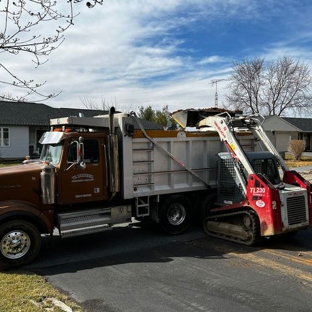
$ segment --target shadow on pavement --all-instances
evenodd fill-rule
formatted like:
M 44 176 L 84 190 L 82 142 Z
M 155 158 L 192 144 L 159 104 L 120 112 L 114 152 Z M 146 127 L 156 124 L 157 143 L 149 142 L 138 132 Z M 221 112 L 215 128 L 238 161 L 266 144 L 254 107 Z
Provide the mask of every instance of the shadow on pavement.
M 133 228 L 123 227 L 117 228 L 112 231 L 80 237 L 75 237 L 62 240 L 56 236 L 53 247 L 49 241 L 44 242 L 42 250 L 36 262 L 26 267 L 27 270 L 43 275 L 48 276 L 65 273 L 73 273 L 78 271 L 127 263 L 163 263 L 170 262 L 179 257 L 188 257 L 206 259 L 218 259 L 222 260 L 228 253 L 247 254 L 264 249 L 278 249 L 294 251 L 312 250 L 312 229 L 304 230 L 299 232 L 293 236 L 277 237 L 263 240 L 257 247 L 246 246 L 239 244 L 208 236 L 202 232 L 200 228 L 191 228 L 188 233 L 177 236 L 167 236 L 158 232 L 151 228 L 138 226 Z

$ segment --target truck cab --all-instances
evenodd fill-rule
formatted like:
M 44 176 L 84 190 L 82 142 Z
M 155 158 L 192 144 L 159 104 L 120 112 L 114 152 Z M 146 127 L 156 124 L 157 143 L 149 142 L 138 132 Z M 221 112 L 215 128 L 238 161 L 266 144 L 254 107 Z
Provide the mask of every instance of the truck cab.
M 108 183 L 108 171 L 107 157 L 105 153 L 105 147 L 107 144 L 107 134 L 103 133 L 94 133 L 62 132 L 47 132 L 42 138 L 40 142 L 43 146 L 41 157 L 41 161 L 55 168 L 55 174 L 58 176 L 57 181 L 56 192 L 48 194 L 53 197 L 48 200 L 58 205 L 75 204 L 108 200 L 109 196 Z

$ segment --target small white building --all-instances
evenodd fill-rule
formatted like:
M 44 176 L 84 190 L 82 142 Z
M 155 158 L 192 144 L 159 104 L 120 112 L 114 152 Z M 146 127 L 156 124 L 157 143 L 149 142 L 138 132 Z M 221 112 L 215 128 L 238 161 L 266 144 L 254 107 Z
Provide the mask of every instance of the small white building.
M 18 102 L 0 101 L 0 159 L 23 158 L 28 155 L 31 156 L 38 156 L 41 151 L 41 147 L 38 142 L 44 132 L 50 129 L 50 118 L 56 118 L 68 116 L 78 116 L 81 112 L 85 117 L 90 117 L 102 114 L 107 114 L 107 111 L 99 110 L 78 109 L 64 108 L 54 108 L 44 104 L 23 102 Z

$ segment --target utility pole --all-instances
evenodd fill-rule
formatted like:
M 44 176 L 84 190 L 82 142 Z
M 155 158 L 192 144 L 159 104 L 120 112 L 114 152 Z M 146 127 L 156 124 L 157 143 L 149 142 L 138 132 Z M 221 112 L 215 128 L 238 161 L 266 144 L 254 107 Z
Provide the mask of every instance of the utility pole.
M 216 87 L 215 100 L 215 107 L 218 108 L 218 95 L 217 86 L 218 82 L 225 80 L 227 79 L 214 79 L 211 81 L 212 87 L 215 83 Z

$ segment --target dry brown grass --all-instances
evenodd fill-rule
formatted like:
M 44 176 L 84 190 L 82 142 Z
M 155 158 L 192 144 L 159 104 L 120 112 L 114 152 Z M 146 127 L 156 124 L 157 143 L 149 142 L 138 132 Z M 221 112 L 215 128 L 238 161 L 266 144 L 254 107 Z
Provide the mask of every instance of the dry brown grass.
M 312 157 L 304 156 L 302 156 L 300 160 L 294 160 L 292 156 L 290 154 L 286 154 L 286 163 L 289 168 L 298 167 L 308 166 L 312 166 Z

